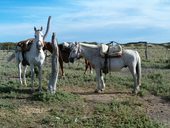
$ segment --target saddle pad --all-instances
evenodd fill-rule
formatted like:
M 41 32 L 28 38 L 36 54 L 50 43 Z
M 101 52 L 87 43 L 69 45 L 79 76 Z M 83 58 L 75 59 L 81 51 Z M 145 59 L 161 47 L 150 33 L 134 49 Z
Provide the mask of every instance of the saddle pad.
M 104 44 L 102 44 L 98 47 L 100 47 L 100 53 L 102 54 L 106 54 L 107 52 L 109 47 L 107 46 L 109 45 Z

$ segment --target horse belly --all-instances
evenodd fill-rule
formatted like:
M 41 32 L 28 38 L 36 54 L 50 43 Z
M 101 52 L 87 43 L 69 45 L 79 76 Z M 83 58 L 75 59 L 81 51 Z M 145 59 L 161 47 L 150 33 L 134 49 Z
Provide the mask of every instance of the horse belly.
M 124 67 L 124 63 L 122 61 L 118 61 L 114 60 L 116 61 L 112 60 L 114 61 L 110 62 L 110 64 L 108 64 L 108 68 L 109 67 L 111 71 L 119 71 Z

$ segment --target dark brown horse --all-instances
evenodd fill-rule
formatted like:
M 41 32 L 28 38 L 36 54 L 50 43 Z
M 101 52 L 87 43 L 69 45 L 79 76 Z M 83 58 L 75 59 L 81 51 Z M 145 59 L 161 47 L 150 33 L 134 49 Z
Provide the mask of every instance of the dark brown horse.
M 70 49 L 71 48 L 63 47 L 63 44 L 58 44 L 59 52 L 59 60 L 61 71 L 61 75 L 64 76 L 64 71 L 63 62 L 68 63 L 69 63 L 69 59 Z M 89 68 L 91 72 L 92 68 L 92 67 L 88 60 L 85 59 L 85 70 L 84 74 L 86 74 L 87 69 Z M 45 45 L 44 50 L 47 50 L 51 52 L 52 54 L 52 47 L 50 42 L 45 42 Z
M 69 58 L 68 60 L 70 52 L 70 48 L 64 47 L 63 48 L 63 44 L 58 44 L 59 52 L 59 60 L 61 71 L 61 75 L 64 76 L 63 62 L 68 63 L 69 63 Z M 24 51 L 29 51 L 30 47 L 34 41 L 34 39 L 33 38 L 29 38 L 31 39 L 24 40 L 17 43 L 17 47 L 18 45 L 21 49 L 22 53 L 26 52 Z M 51 54 L 52 52 L 52 47 L 51 42 L 44 42 L 44 46 L 43 50 L 48 50 Z M 87 70 L 89 67 L 90 71 L 92 71 L 92 67 L 88 60 L 85 59 L 85 71 L 84 73 L 85 75 Z M 22 64 L 23 63 L 24 65 L 24 63 L 28 64 L 25 62 L 27 60 L 23 60 Z
M 69 58 L 70 50 L 69 48 L 63 48 L 63 45 L 62 44 L 58 44 L 59 52 L 59 60 L 61 71 L 61 75 L 64 76 L 63 63 L 63 62 L 68 63 L 69 61 L 68 56 Z M 44 50 L 47 50 L 52 53 L 52 47 L 50 42 L 45 42 L 45 45 Z

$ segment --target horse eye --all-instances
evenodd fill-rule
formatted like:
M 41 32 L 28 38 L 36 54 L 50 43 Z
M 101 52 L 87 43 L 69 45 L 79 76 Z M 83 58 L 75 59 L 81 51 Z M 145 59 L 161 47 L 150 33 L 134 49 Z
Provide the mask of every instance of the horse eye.
M 38 36 L 34 35 L 36 39 L 36 37 Z

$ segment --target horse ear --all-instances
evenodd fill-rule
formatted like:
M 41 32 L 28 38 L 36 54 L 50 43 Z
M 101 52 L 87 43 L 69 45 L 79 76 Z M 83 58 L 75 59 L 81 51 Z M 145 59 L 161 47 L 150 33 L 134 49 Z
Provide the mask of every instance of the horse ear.
M 36 27 L 34 27 L 34 31 L 36 31 Z
M 44 30 L 43 29 L 43 27 L 41 25 L 40 31 Z

